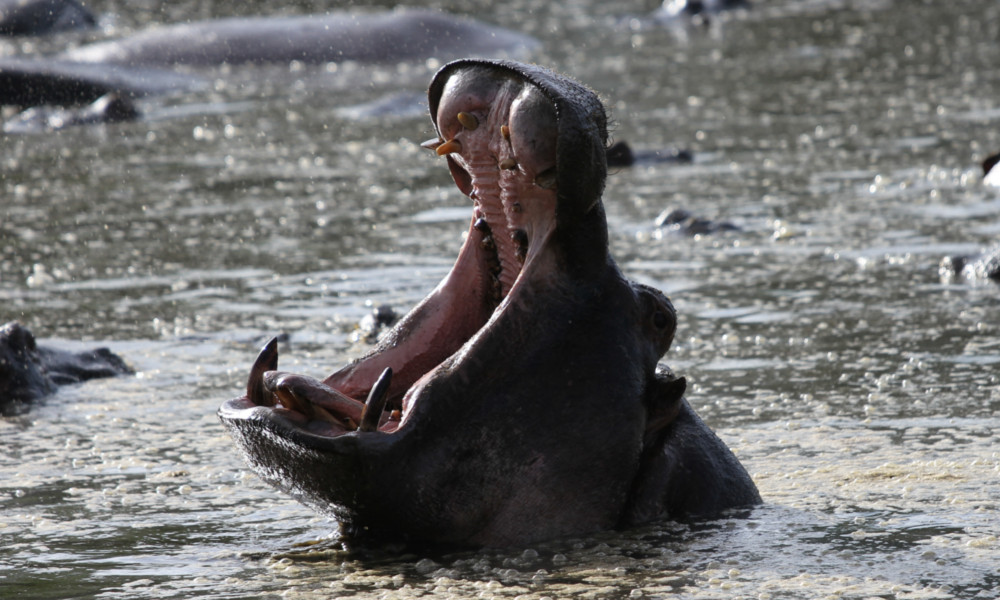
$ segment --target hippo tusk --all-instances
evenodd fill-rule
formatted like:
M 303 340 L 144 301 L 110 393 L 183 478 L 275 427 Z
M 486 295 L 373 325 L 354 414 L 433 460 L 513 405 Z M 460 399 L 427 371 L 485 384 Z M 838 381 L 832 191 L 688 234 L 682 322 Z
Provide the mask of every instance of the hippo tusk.
M 357 431 L 366 432 L 376 431 L 387 401 L 389 389 L 392 377 L 392 369 L 387 367 L 379 377 L 373 386 L 369 394 L 362 412 L 360 424 Z
M 453 153 L 461 152 L 462 148 L 461 142 L 455 138 L 442 144 L 435 149 L 435 151 L 438 156 L 442 156 Z
M 275 402 L 274 396 L 265 387 L 263 378 L 264 372 L 277 370 L 278 361 L 278 340 L 275 336 L 262 348 L 251 369 L 247 384 L 247 398 L 256 406 L 274 406 Z

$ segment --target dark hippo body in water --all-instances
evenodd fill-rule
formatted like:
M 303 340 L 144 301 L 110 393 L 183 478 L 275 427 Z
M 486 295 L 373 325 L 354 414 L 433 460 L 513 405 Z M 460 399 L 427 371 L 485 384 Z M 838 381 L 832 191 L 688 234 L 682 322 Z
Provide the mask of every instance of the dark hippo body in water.
M 309 505 L 338 516 L 347 532 L 373 533 L 432 543 L 503 546 L 634 525 L 660 518 L 708 515 L 761 502 L 755 485 L 732 453 L 697 416 L 683 397 L 687 383 L 657 364 L 672 342 L 676 324 L 674 308 L 660 291 L 626 280 L 609 254 L 607 225 L 601 197 L 606 177 L 606 115 L 596 95 L 578 83 L 541 68 L 509 62 L 461 60 L 444 67 L 433 79 L 428 96 L 438 138 L 424 145 L 446 157 L 456 184 L 474 203 L 471 225 L 454 267 L 437 288 L 386 335 L 374 351 L 321 381 L 278 371 L 277 342 L 268 343 L 251 369 L 246 396 L 226 402 L 218 413 L 247 462 L 265 480 Z
M 727 10 L 750 7 L 750 0 L 665 0 L 655 14 L 656 18 L 665 19 L 687 16 L 702 16 L 714 14 Z
M 122 359 L 106 348 L 77 353 L 38 346 L 32 332 L 17 322 L 10 322 L 0 327 L 0 410 L 13 403 L 30 401 L 53 393 L 59 385 L 77 383 L 92 379 L 133 373 Z
M 971 282 L 992 280 L 1000 283 L 1000 244 L 979 254 L 965 255 L 947 257 L 940 262 L 939 273 L 944 281 L 966 280 Z
M 687 164 L 693 162 L 693 157 L 690 151 L 679 149 L 638 150 L 632 148 L 626 141 L 617 141 L 607 149 L 607 167 L 628 167 L 638 165 L 664 163 Z
M 140 113 L 131 100 L 113 92 L 99 98 L 92 103 L 80 108 L 68 108 L 43 106 L 30 108 L 3 124 L 4 133 L 38 133 L 58 130 L 73 126 L 130 121 L 140 118 Z
M 309 64 L 349 61 L 372 63 L 396 62 L 429 58 L 448 59 L 463 55 L 486 56 L 517 52 L 538 47 L 538 41 L 531 37 L 498 27 L 437 11 L 412 9 L 401 9 L 382 13 L 334 13 L 304 16 L 232 18 L 166 26 L 146 31 L 127 38 L 82 46 L 66 53 L 65 58 L 73 61 L 131 66 L 162 67 L 181 65 L 208 67 L 223 65 L 303 62 Z
M 728 232 L 740 231 L 742 229 L 737 225 L 727 221 L 715 220 L 695 215 L 686 209 L 674 208 L 664 210 L 655 220 L 655 226 L 660 229 L 692 236 L 699 235 L 705 235 Z
M 436 11 L 411 9 L 367 14 L 334 13 L 291 17 L 261 17 L 221 19 L 158 27 L 126 38 L 84 45 L 50 59 L 0 58 L 0 105 L 34 106 L 44 104 L 64 105 L 90 103 L 111 92 L 129 98 L 187 89 L 205 83 L 195 75 L 173 71 L 178 66 L 207 69 L 224 65 L 256 65 L 298 62 L 309 64 L 349 61 L 377 64 L 432 59 L 446 60 L 462 56 L 490 56 L 517 55 L 537 47 L 540 43 L 532 37 L 470 19 Z
M 0 35 L 41 35 L 63 31 L 89 28 L 95 26 L 97 22 L 93 14 L 75 0 L 0 0 Z
M 1000 187 L 1000 169 L 995 168 L 998 163 L 1000 163 L 1000 153 L 999 153 L 988 156 L 982 163 L 982 167 L 984 174 L 984 185 L 992 187 Z
M 154 94 L 160 94 L 197 87 L 205 83 L 200 78 L 163 69 L 139 68 L 127 68 L 114 65 L 76 63 L 63 60 L 16 58 L 0 58 L 0 105 L 13 105 L 27 107 L 43 105 L 70 106 L 91 103 L 109 94 L 131 99 Z
M 943 281 L 949 282 L 957 280 L 976 281 L 982 281 L 991 280 L 1000 283 L 1000 244 L 977 254 L 963 255 L 944 257 L 939 266 L 939 273 Z M 1000 152 L 987 157 L 982 163 L 984 177 L 983 184 L 989 187 L 1000 187 L 1000 168 L 996 168 L 1000 161 Z

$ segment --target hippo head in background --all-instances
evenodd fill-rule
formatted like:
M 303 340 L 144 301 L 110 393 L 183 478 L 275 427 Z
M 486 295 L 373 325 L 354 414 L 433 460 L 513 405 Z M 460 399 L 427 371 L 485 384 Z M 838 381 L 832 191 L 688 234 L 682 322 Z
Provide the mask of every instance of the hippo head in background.
M 42 360 L 43 356 L 32 332 L 16 321 L 11 321 L 0 326 L 0 408 L 10 402 L 32 400 L 55 391 L 56 385 L 49 376 Z
M 106 348 L 75 352 L 38 345 L 32 332 L 16 320 L 0 325 L 0 415 L 5 414 L 12 408 L 16 412 L 18 404 L 41 398 L 56 391 L 58 386 L 83 382 L 92 379 L 135 373 L 123 359 Z
M 471 225 L 454 267 L 439 285 L 383 338 L 372 352 L 321 381 L 277 371 L 277 342 L 266 345 L 251 370 L 246 396 L 226 402 L 218 412 L 247 462 L 260 477 L 305 503 L 338 516 L 347 532 L 369 532 L 441 544 L 506 546 L 630 525 L 661 517 L 707 514 L 760 501 L 752 482 L 729 451 L 694 414 L 683 397 L 685 382 L 656 365 L 671 344 L 676 324 L 674 308 L 661 292 L 626 280 L 609 255 L 607 225 L 601 198 L 605 181 L 606 115 L 597 95 L 579 84 L 543 68 L 504 61 L 460 60 L 442 67 L 431 83 L 428 102 L 438 137 L 424 145 L 445 157 L 457 185 L 473 202 Z

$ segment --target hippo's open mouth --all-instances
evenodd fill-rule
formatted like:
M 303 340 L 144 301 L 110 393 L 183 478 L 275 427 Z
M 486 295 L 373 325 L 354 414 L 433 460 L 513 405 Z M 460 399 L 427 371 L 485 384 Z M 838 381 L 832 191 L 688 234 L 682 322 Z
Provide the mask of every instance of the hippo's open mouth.
M 503 306 L 525 271 L 546 268 L 549 261 L 538 258 L 556 224 L 557 124 L 554 104 L 537 86 L 514 73 L 474 65 L 454 73 L 431 94 L 431 110 L 438 136 L 422 145 L 446 158 L 457 186 L 473 201 L 471 226 L 455 264 L 443 281 L 368 355 L 321 381 L 302 375 L 277 371 L 277 344 L 274 339 L 264 347 L 251 370 L 246 397 L 228 402 L 223 409 L 230 414 L 264 407 L 268 417 L 305 434 L 329 437 L 356 431 L 391 433 L 404 425 L 422 381 L 430 377 L 443 361 L 460 350 Z
M 248 463 L 261 478 L 310 505 L 337 516 L 346 532 L 370 532 L 449 544 L 504 546 L 639 523 L 667 515 L 697 514 L 760 501 L 747 472 L 683 401 L 685 381 L 656 366 L 673 339 L 677 318 L 669 299 L 657 290 L 625 279 L 611 256 L 601 195 L 606 177 L 606 115 L 597 95 L 578 83 L 538 66 L 467 59 L 445 65 L 430 84 L 429 103 L 438 138 L 424 145 L 446 158 L 458 187 L 473 201 L 471 225 L 455 265 L 445 279 L 365 356 L 321 381 L 277 371 L 277 343 L 269 342 L 252 368 L 245 397 L 226 402 L 218 413 Z

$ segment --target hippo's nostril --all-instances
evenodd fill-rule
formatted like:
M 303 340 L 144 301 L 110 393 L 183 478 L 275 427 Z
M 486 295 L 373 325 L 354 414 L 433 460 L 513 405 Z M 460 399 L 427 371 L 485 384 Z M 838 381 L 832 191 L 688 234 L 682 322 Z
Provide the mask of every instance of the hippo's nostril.
M 459 112 L 456 116 L 457 119 L 465 129 L 472 131 L 476 130 L 479 125 L 479 121 L 476 116 L 465 112 Z
M 666 328 L 670 324 L 670 320 L 666 314 L 662 312 L 658 311 L 653 315 L 653 322 L 655 326 L 660 329 Z

